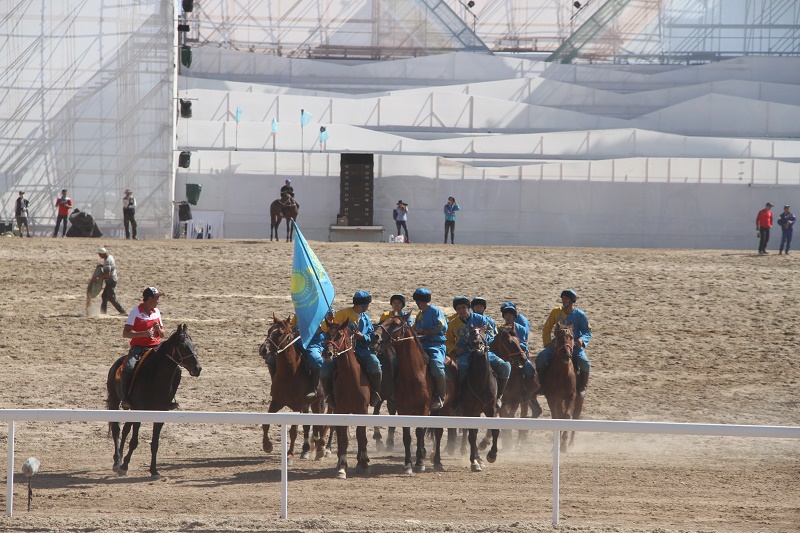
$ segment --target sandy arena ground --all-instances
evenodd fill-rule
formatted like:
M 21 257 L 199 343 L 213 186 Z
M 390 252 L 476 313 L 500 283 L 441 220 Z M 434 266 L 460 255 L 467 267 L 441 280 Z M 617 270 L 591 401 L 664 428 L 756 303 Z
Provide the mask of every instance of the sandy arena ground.
M 501 302 L 511 298 L 532 321 L 532 345 L 538 347 L 541 324 L 564 287 L 575 287 L 596 335 L 587 350 L 594 367 L 583 418 L 594 419 L 800 426 L 799 256 L 759 256 L 754 252 L 706 250 L 642 250 L 406 245 L 311 242 L 337 289 L 336 307 L 342 307 L 358 288 L 373 292 L 372 317 L 388 308 L 389 295 L 427 285 L 446 312 L 454 295 L 484 295 L 496 320 Z M 17 423 L 15 515 L 0 518 L 0 531 L 31 532 L 193 531 L 207 533 L 229 531 L 551 531 L 551 433 L 533 432 L 523 448 L 506 445 L 482 473 L 471 473 L 464 456 L 444 456 L 447 472 L 402 476 L 402 444 L 389 452 L 370 444 L 371 476 L 334 479 L 334 459 L 298 462 L 290 469 L 289 520 L 280 520 L 279 456 L 262 452 L 260 427 L 216 425 L 166 425 L 159 456 L 162 481 L 149 480 L 149 426 L 125 478 L 111 472 L 113 447 L 103 423 Z M 0 277 L 5 297 L 0 305 L 0 408 L 104 409 L 106 370 L 126 349 L 121 315 L 83 317 L 85 285 L 98 259 L 95 249 L 104 244 L 116 258 L 120 277 L 118 296 L 127 309 L 138 303 L 143 287 L 154 284 L 167 293 L 160 304 L 169 331 L 186 322 L 199 350 L 203 371 L 198 379 L 185 374 L 178 396 L 183 410 L 257 412 L 267 409 L 269 377 L 258 351 L 274 312 L 283 317 L 291 312 L 289 286 L 293 247 L 262 241 L 210 241 L 8 238 L 0 240 Z M 673 531 L 800 531 L 800 440 L 788 440 L 579 433 L 576 447 L 563 457 L 561 468 L 561 530 L 590 532 Z M 32 510 L 26 511 L 27 486 L 20 467 L 29 455 L 42 460 L 42 471 L 34 477 Z M 6 451 L 7 432 L 2 424 L 0 450 Z M 0 479 L 5 478 L 6 461 L 0 461 Z M 5 483 L 0 500 L 5 508 Z

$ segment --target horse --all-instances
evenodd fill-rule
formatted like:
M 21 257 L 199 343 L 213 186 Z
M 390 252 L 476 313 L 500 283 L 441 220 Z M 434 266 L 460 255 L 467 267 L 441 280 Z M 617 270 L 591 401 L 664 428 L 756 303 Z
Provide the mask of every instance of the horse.
M 576 375 L 572 361 L 574 334 L 571 326 L 559 321 L 555 327 L 555 355 L 540 377 L 541 389 L 536 393 L 545 395 L 553 419 L 578 419 L 582 410 L 583 398 L 578 397 L 576 390 Z M 568 432 L 561 432 L 561 439 L 560 450 L 566 453 L 568 442 Z M 569 446 L 574 445 L 574 433 L 573 431 L 569 441 Z
M 398 413 L 404 415 L 426 416 L 430 414 L 430 405 L 435 391 L 433 379 L 428 370 L 429 359 L 416 334 L 403 317 L 391 317 L 379 325 L 378 333 L 382 344 L 387 345 L 387 351 L 393 351 L 397 359 L 397 374 L 395 378 L 395 401 Z M 403 427 L 403 441 L 405 449 L 404 470 L 405 475 L 411 475 L 413 471 L 421 472 L 425 470 L 424 460 L 427 454 L 424 446 L 425 428 L 416 428 L 416 462 L 412 467 L 411 458 L 411 447 L 412 439 L 409 427 Z M 444 471 L 441 459 L 441 441 L 443 428 L 435 428 L 434 433 L 435 449 L 432 459 L 435 471 Z M 453 414 L 451 404 L 455 394 L 456 371 L 450 365 L 451 377 L 442 412 Z
M 460 390 L 462 416 L 478 417 L 482 414 L 493 419 L 497 414 L 495 405 L 497 398 L 497 381 L 489 363 L 488 348 L 480 328 L 471 328 L 469 335 L 470 360 L 468 372 L 464 382 L 464 390 Z M 484 466 L 483 462 L 478 452 L 477 441 L 477 429 L 469 429 L 468 434 L 470 449 L 470 463 L 472 472 L 480 472 Z M 496 461 L 498 449 L 496 445 L 500 430 L 492 429 L 492 445 L 486 459 L 492 464 Z
M 337 362 L 337 367 L 333 390 L 335 401 L 334 414 L 369 414 L 370 388 L 369 381 L 356 358 L 351 337 L 349 333 L 349 325 L 346 321 L 343 325 L 329 323 L 328 338 L 322 356 L 329 360 L 336 358 Z M 348 464 L 346 458 L 348 443 L 348 426 L 340 426 L 336 428 L 337 450 L 337 478 L 346 480 Z M 357 471 L 364 474 L 369 474 L 369 459 L 367 453 L 367 445 L 366 426 L 358 426 L 356 432 L 358 449 L 357 454 Z
M 523 381 L 522 369 L 528 357 L 523 351 L 514 328 L 509 326 L 499 326 L 497 334 L 489 345 L 490 350 L 503 360 L 511 363 L 511 373 L 502 398 L 503 404 L 498 416 L 506 418 L 513 418 L 518 408 L 520 410 L 520 418 L 527 418 L 531 395 L 539 388 L 538 380 L 535 376 L 529 383 L 527 387 Z M 527 439 L 527 431 L 521 430 L 518 435 L 518 444 L 521 445 Z M 482 450 L 489 445 L 489 431 L 479 445 Z M 511 438 L 511 432 L 502 431 L 503 441 Z
M 276 241 L 279 240 L 278 229 L 282 219 L 286 220 L 287 229 L 286 238 L 286 242 L 293 242 L 293 226 L 291 221 L 296 221 L 298 215 L 299 209 L 293 198 L 289 197 L 289 201 L 285 203 L 283 199 L 278 199 L 272 202 L 270 206 L 270 218 L 271 222 L 270 239 L 272 242 L 274 236 Z
M 271 400 L 267 412 L 274 413 L 285 407 L 297 412 L 306 412 L 310 410 L 315 413 L 323 412 L 323 393 L 318 385 L 316 397 L 310 399 L 305 396 L 309 386 L 309 377 L 301 355 L 296 347 L 299 337 L 294 337 L 290 317 L 285 320 L 280 320 L 273 313 L 273 324 L 268 331 L 266 338 L 259 348 L 259 354 L 266 360 L 271 355 L 276 355 L 275 375 L 271 381 Z M 313 440 L 316 450 L 315 461 L 325 456 L 325 433 L 327 429 L 320 426 L 314 426 Z M 294 448 L 297 436 L 297 425 L 292 425 L 289 432 L 290 440 L 287 459 L 289 465 L 293 465 L 294 455 Z M 271 453 L 274 447 L 269 437 L 269 423 L 262 426 L 263 431 L 262 448 L 267 453 Z M 304 439 L 300 459 L 308 459 L 310 450 L 309 435 L 309 426 L 304 426 Z
M 169 410 L 172 399 L 180 383 L 181 365 L 195 378 L 201 374 L 201 367 L 196 354 L 193 342 L 185 324 L 178 326 L 177 330 L 165 341 L 155 348 L 138 363 L 132 387 L 132 399 L 131 406 L 133 410 L 164 411 Z M 131 457 L 138 444 L 138 436 L 141 422 L 126 422 L 123 426 L 121 440 L 119 422 L 109 423 L 114 442 L 113 471 L 122 476 L 127 474 Z M 123 364 L 127 356 L 121 356 L 111 367 L 108 373 L 106 406 L 108 410 L 118 410 L 123 393 L 116 377 L 118 370 Z M 163 423 L 154 423 L 152 432 L 150 474 L 153 481 L 161 478 L 156 466 L 156 459 Z M 123 458 L 123 446 L 132 427 L 133 429 L 128 452 Z
M 392 358 L 387 344 L 378 342 L 375 348 L 375 353 L 381 365 L 382 371 L 382 375 L 381 388 L 379 392 L 381 400 L 376 405 L 373 409 L 373 414 L 378 415 L 383 404 L 385 401 L 388 414 L 393 415 L 397 413 L 394 394 L 394 384 Z M 387 451 L 392 451 L 394 447 L 395 433 L 396 428 L 392 426 L 388 427 L 386 443 L 383 445 L 383 437 L 380 426 L 375 426 L 373 430 L 373 439 L 378 450 L 383 448 Z

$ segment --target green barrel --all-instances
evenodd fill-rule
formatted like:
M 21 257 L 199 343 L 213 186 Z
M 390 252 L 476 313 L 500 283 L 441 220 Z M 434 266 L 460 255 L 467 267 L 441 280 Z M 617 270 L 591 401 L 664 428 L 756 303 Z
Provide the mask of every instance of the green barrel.
M 192 184 L 186 183 L 186 197 L 188 202 L 192 205 L 197 205 L 201 192 L 202 188 L 202 184 Z

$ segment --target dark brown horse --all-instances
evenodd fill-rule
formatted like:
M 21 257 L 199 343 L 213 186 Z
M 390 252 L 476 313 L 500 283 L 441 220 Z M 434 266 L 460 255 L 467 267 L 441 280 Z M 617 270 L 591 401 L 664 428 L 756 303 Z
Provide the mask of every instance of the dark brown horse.
M 487 417 L 493 418 L 497 416 L 496 408 L 497 392 L 497 381 L 489 363 L 488 348 L 480 328 L 472 328 L 470 332 L 469 345 L 470 351 L 470 360 L 468 372 L 464 382 L 464 390 L 460 391 L 460 404 L 463 416 L 472 417 L 479 417 L 482 413 Z M 484 465 L 478 451 L 477 440 L 477 429 L 469 429 L 468 434 L 470 449 L 470 459 L 472 472 L 480 472 Z M 499 430 L 492 428 L 492 447 L 487 455 L 487 459 L 491 464 L 496 461 L 498 449 L 497 444 Z
M 392 360 L 394 353 L 389 347 L 388 343 L 378 342 L 374 349 L 382 369 L 382 375 L 381 388 L 379 392 L 381 400 L 377 403 L 373 409 L 373 414 L 377 415 L 380 414 L 381 406 L 385 403 L 388 414 L 393 415 L 397 413 L 394 392 L 394 370 Z M 387 430 L 387 438 L 385 444 L 383 442 L 383 436 L 380 426 L 375 426 L 373 430 L 373 438 L 377 450 L 385 449 L 387 451 L 392 451 L 394 447 L 396 428 L 390 425 Z
M 428 371 L 429 358 L 422 346 L 416 334 L 403 317 L 392 317 L 381 323 L 377 331 L 382 343 L 387 344 L 387 351 L 393 351 L 397 359 L 397 374 L 395 378 L 395 398 L 398 414 L 405 415 L 426 416 L 430 414 L 430 405 L 435 391 L 432 377 Z M 404 474 L 411 475 L 414 470 L 421 472 L 425 470 L 424 460 L 426 456 L 426 451 L 424 446 L 425 428 L 416 428 L 416 461 L 412 468 L 411 455 L 411 447 L 412 439 L 409 427 L 403 427 L 403 440 L 405 449 Z M 443 428 L 436 428 L 434 432 L 435 450 L 432 458 L 435 471 L 444 471 L 441 461 L 441 441 Z M 450 405 L 455 395 L 455 387 L 457 371 L 451 363 L 451 376 L 443 410 L 447 414 L 454 414 Z
M 193 342 L 185 324 L 178 326 L 177 330 L 165 341 L 147 355 L 143 357 L 137 366 L 134 380 L 132 384 L 132 410 L 167 411 L 180 382 L 181 366 L 187 369 L 191 376 L 196 377 L 201 374 L 201 367 L 196 355 Z M 120 439 L 120 423 L 114 422 L 109 424 L 114 442 L 114 458 L 113 471 L 122 476 L 126 475 L 132 454 L 138 446 L 138 436 L 141 422 L 125 422 Z M 117 371 L 125 360 L 127 356 L 122 356 L 114 363 L 108 373 L 107 380 L 107 397 L 106 406 L 108 410 L 118 410 L 123 395 L 116 377 Z M 156 466 L 156 460 L 163 423 L 154 423 L 152 432 L 150 473 L 152 479 L 161 479 Z M 131 429 L 133 429 L 128 454 L 123 457 L 124 444 Z
M 520 341 L 513 326 L 498 326 L 498 332 L 489 346 L 490 350 L 503 360 L 511 363 L 511 373 L 502 398 L 503 404 L 499 414 L 500 417 L 511 418 L 515 417 L 516 411 L 520 409 L 520 418 L 527 418 L 531 395 L 537 391 L 539 387 L 537 378 L 525 380 L 523 376 L 522 369 L 528 357 L 521 348 Z M 527 431 L 520 431 L 518 437 L 518 445 L 527 439 Z M 489 433 L 481 443 L 481 449 L 485 449 L 489 442 Z M 509 443 L 505 440 L 510 438 L 511 432 L 503 431 L 504 446 Z
M 278 229 L 282 219 L 286 220 L 287 229 L 286 234 L 286 242 L 293 242 L 293 226 L 291 221 L 296 221 L 299 209 L 297 203 L 290 196 L 285 199 L 279 199 L 272 202 L 270 206 L 270 220 L 271 222 L 270 237 L 271 242 L 274 234 L 275 240 L 279 240 Z
M 555 355 L 540 377 L 541 388 L 538 392 L 546 397 L 553 419 L 578 419 L 582 409 L 583 399 L 576 396 L 576 376 L 572 361 L 574 334 L 571 326 L 559 321 L 555 327 Z M 561 452 L 567 452 L 568 431 L 561 434 Z M 572 433 L 570 445 L 574 444 L 574 431 Z
M 275 373 L 271 381 L 271 400 L 267 412 L 274 413 L 285 407 L 297 412 L 308 412 L 323 413 L 323 396 L 321 388 L 317 387 L 317 395 L 313 398 L 307 398 L 305 393 L 309 390 L 310 379 L 299 349 L 299 337 L 295 337 L 291 325 L 291 317 L 281 320 L 273 315 L 273 323 L 259 349 L 259 354 L 266 360 L 271 354 L 275 356 Z M 315 460 L 321 459 L 325 454 L 325 435 L 326 429 L 321 426 L 314 426 L 313 440 L 316 450 Z M 297 425 L 292 425 L 289 432 L 290 439 L 287 458 L 289 465 L 293 464 L 295 446 L 297 435 Z M 274 447 L 269 437 L 269 424 L 262 425 L 263 432 L 262 447 L 266 453 L 271 453 Z M 304 441 L 300 459 L 305 459 L 309 457 L 310 446 L 308 433 L 309 427 L 304 425 Z
M 346 321 L 343 325 L 329 324 L 328 339 L 324 349 L 323 355 L 327 360 L 336 359 L 337 363 L 333 394 L 335 401 L 334 414 L 368 414 L 369 410 L 370 388 L 368 377 L 361 367 L 356 358 L 349 330 L 349 325 Z M 340 426 L 336 428 L 337 452 L 337 478 L 346 479 L 348 466 L 346 457 L 348 444 L 348 427 Z M 358 448 L 357 457 L 357 470 L 366 475 L 369 471 L 369 459 L 367 453 L 367 439 L 365 426 L 358 426 L 356 432 Z

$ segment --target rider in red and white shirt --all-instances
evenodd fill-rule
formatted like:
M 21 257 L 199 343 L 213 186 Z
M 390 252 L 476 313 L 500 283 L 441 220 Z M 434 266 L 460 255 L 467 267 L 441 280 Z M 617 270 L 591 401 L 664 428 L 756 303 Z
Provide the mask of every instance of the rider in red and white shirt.
M 161 339 L 165 336 L 160 312 L 157 306 L 159 297 L 165 294 L 154 287 L 148 287 L 143 292 L 143 301 L 131 311 L 125 323 L 122 336 L 130 339 L 130 349 L 121 376 L 121 390 L 125 392 L 120 405 L 122 409 L 131 409 L 131 383 L 136 365 L 143 354 L 150 348 L 158 347 L 161 343 Z

